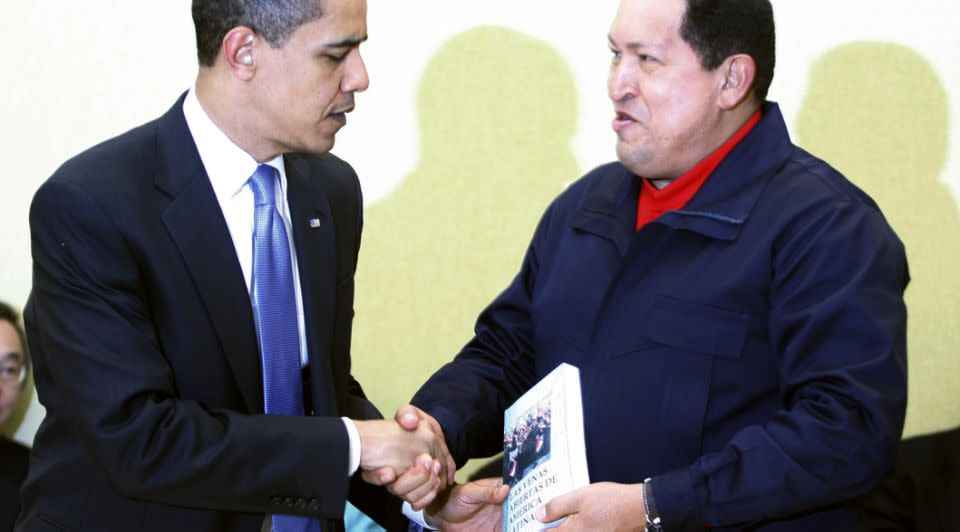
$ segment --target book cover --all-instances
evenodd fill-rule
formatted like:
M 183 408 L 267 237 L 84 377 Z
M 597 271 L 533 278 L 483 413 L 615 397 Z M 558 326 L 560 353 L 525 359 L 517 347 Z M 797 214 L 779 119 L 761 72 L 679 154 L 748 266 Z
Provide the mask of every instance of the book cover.
M 545 524 L 538 521 L 534 516 L 535 510 L 553 498 L 589 484 L 584 438 L 579 368 L 564 363 L 558 366 L 508 408 L 504 415 L 504 450 L 503 473 L 504 482 L 512 487 L 503 508 L 503 531 L 508 532 L 520 532 L 549 529 L 559 525 L 561 521 Z

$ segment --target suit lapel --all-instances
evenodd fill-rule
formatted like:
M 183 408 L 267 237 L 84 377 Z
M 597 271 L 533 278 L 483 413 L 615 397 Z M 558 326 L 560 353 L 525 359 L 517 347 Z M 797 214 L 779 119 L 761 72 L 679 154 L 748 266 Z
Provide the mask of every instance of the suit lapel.
M 161 164 L 156 179 L 156 186 L 174 198 L 162 215 L 163 222 L 180 253 L 210 318 L 249 412 L 263 412 L 259 353 L 249 296 L 233 243 L 221 210 L 183 115 L 182 98 L 160 121 L 159 144 Z
M 328 199 L 318 181 L 321 176 L 311 176 L 307 162 L 297 157 L 284 157 L 288 184 L 288 200 L 298 264 L 305 318 L 313 405 L 316 415 L 336 415 L 336 397 L 332 376 L 334 372 L 331 350 L 333 334 L 336 291 L 336 245 L 335 230 Z

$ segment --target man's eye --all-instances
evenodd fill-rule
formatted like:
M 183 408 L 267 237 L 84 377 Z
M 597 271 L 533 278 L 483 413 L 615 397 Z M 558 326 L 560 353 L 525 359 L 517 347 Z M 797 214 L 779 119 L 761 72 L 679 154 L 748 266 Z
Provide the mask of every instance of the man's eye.
M 345 59 L 347 54 L 325 54 L 325 57 L 330 60 L 337 63 L 341 62 Z

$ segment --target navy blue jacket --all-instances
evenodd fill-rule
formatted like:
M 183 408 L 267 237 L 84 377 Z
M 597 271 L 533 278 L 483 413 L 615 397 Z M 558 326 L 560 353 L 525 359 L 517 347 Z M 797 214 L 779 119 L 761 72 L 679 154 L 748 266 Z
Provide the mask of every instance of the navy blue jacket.
M 684 209 L 667 213 L 638 231 L 635 227 L 639 179 L 617 162 L 599 167 L 574 184 L 553 202 L 540 222 L 516 279 L 479 317 L 474 337 L 454 360 L 439 370 L 419 391 L 413 402 L 438 417 L 457 460 L 490 455 L 502 446 L 502 411 L 560 362 L 569 362 L 581 369 L 587 452 L 591 480 L 636 483 L 653 476 L 654 497 L 666 530 L 702 529 L 706 525 L 764 530 L 855 530 L 854 499 L 869 489 L 891 468 L 904 419 L 906 399 L 906 313 L 902 296 L 909 279 L 903 246 L 871 199 L 831 167 L 792 144 L 777 105 L 768 102 L 762 120 L 722 162 Z

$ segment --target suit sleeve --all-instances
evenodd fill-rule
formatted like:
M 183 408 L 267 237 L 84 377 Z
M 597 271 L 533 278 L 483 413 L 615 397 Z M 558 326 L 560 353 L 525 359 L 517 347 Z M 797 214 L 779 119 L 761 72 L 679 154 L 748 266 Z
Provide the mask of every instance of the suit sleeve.
M 780 376 L 783 408 L 765 423 L 746 427 L 735 434 L 723 449 L 703 456 L 687 468 L 653 478 L 653 496 L 666 530 L 702 530 L 705 525 L 738 526 L 860 496 L 876 484 L 892 466 L 903 425 L 906 401 L 906 312 L 902 294 L 909 279 L 903 247 L 879 213 L 855 201 L 809 215 L 781 234 L 774 246 L 775 275 L 771 286 L 771 308 L 768 326 Z
M 247 415 L 179 398 L 174 373 L 162 354 L 162 341 L 152 323 L 149 299 L 135 253 L 104 209 L 76 185 L 55 176 L 36 193 L 30 216 L 34 269 L 33 290 L 26 314 L 29 338 L 35 353 L 40 394 L 49 414 L 70 420 L 75 434 L 113 488 L 125 496 L 169 505 L 240 512 L 289 513 L 331 518 L 341 516 L 347 491 L 347 434 L 340 419 Z M 220 354 L 197 353 L 198 357 Z

